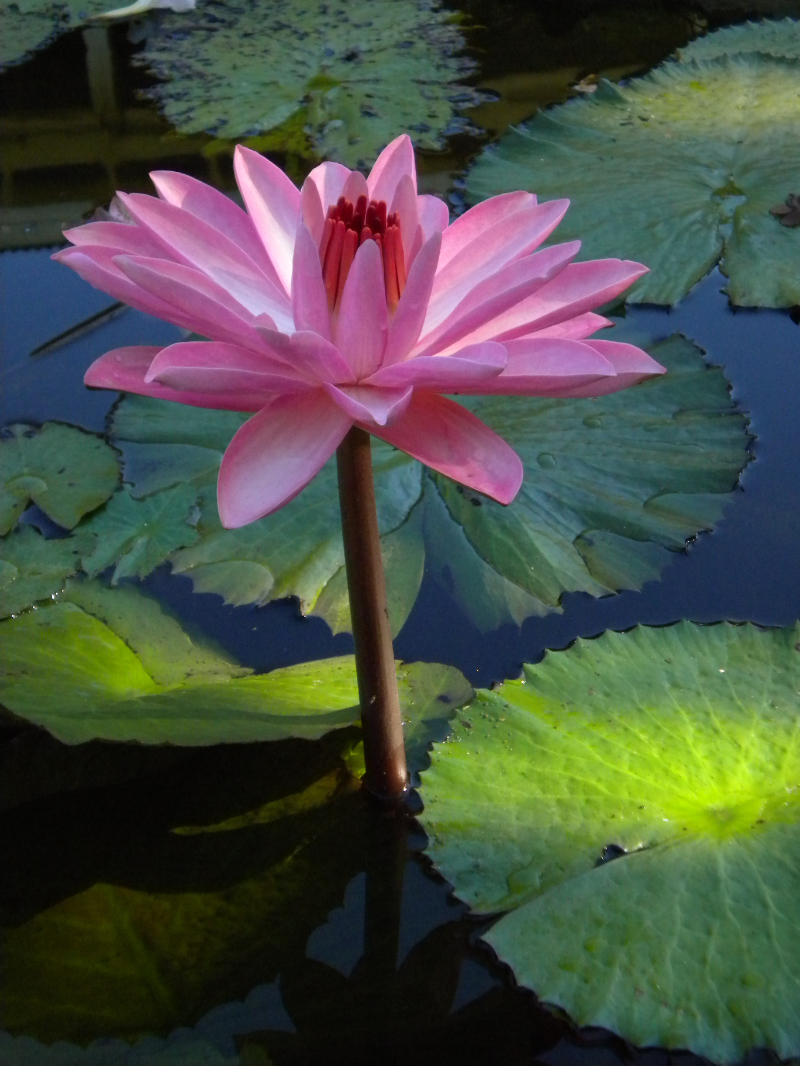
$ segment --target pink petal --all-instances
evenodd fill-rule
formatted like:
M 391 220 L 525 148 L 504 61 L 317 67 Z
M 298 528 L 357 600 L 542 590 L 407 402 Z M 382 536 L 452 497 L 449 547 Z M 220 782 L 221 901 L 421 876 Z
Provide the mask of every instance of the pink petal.
M 327 161 L 314 168 L 309 174 L 307 180 L 315 185 L 319 193 L 323 214 L 327 213 L 327 209 L 338 201 L 350 172 L 348 168 L 339 163 Z
M 391 204 L 398 184 L 403 175 L 407 175 L 411 178 L 416 192 L 416 167 L 412 142 L 407 134 L 402 134 L 390 143 L 381 153 L 375 163 L 367 179 L 370 198 Z
M 537 204 L 535 195 L 521 190 L 498 195 L 476 205 L 455 219 L 446 229 L 446 235 L 443 240 L 441 263 L 443 268 L 459 253 L 473 241 L 509 216 L 531 208 Z
M 482 392 L 484 383 L 497 377 L 506 366 L 507 358 L 505 347 L 492 341 L 462 348 L 457 354 L 446 356 L 425 356 L 413 358 L 380 369 L 364 382 L 369 385 L 398 388 L 408 385 L 429 391 L 454 393 L 463 392 L 469 386 L 475 386 L 470 391 Z
M 194 331 L 218 340 L 230 341 L 259 349 L 264 348 L 253 323 L 253 316 L 224 289 L 201 272 L 180 264 L 157 259 L 121 256 L 115 256 L 113 263 L 142 290 L 157 299 L 166 301 Z
M 350 384 L 355 382 L 355 378 L 349 365 L 344 357 L 334 345 L 312 331 L 299 331 L 289 336 L 272 329 L 259 327 L 258 332 L 270 348 L 275 357 L 287 363 L 306 378 L 320 384 L 328 382 Z
M 612 321 L 600 315 L 590 312 L 586 313 L 553 326 L 537 331 L 535 335 L 539 337 L 553 337 L 567 339 L 582 340 L 590 336 L 600 329 L 613 326 Z
M 404 415 L 387 427 L 367 427 L 372 433 L 432 468 L 475 490 L 486 494 L 504 504 L 510 503 L 518 492 L 523 476 L 523 467 L 520 459 L 507 443 L 464 407 L 444 397 L 424 392 L 415 392 Z
M 150 177 L 163 200 L 194 215 L 221 232 L 243 250 L 276 286 L 280 284 L 275 268 L 265 251 L 252 221 L 245 211 L 227 196 L 207 184 L 182 173 L 166 171 L 151 172 Z
M 349 173 L 342 189 L 341 195 L 355 205 L 359 197 L 363 195 L 369 198 L 367 182 L 363 174 L 354 170 Z
M 312 237 L 317 247 L 319 247 L 324 227 L 325 213 L 318 188 L 311 179 L 307 178 L 301 189 L 301 217 Z
M 303 489 L 333 454 L 352 424 L 352 420 L 321 389 L 307 394 L 279 396 L 272 400 L 237 432 L 224 455 L 218 479 L 218 505 L 221 522 L 225 528 L 238 528 L 283 507 Z
M 236 180 L 248 211 L 263 244 L 287 293 L 290 289 L 295 235 L 300 212 L 300 193 L 283 171 L 258 153 L 239 145 L 234 152 L 234 169 Z
M 410 264 L 412 248 L 418 225 L 416 184 L 408 174 L 404 174 L 399 180 L 392 200 L 389 206 L 389 213 L 398 212 L 401 224 L 401 233 L 405 262 Z
M 388 317 L 382 260 L 377 244 L 368 239 L 357 251 L 344 288 L 335 329 L 335 343 L 351 367 L 357 380 L 367 376 L 379 367 L 386 346 L 388 330 Z
M 419 220 L 423 230 L 424 240 L 429 239 L 434 233 L 441 232 L 448 228 L 449 222 L 449 209 L 447 204 L 436 196 L 425 194 L 417 197 L 417 208 Z
M 387 366 L 404 359 L 416 342 L 420 334 L 427 310 L 430 294 L 436 272 L 441 242 L 441 235 L 436 233 L 423 246 L 414 261 L 408 274 L 405 288 L 389 327 L 388 339 L 383 358 L 383 365 Z
M 161 350 L 153 360 L 144 380 L 146 384 L 156 382 L 182 392 L 196 392 L 223 399 L 230 394 L 257 394 L 262 397 L 259 407 L 274 393 L 307 391 L 315 386 L 283 362 L 235 345 L 216 342 L 190 342 L 176 343 Z
M 426 330 L 435 328 L 470 290 L 509 263 L 530 253 L 544 241 L 556 227 L 565 214 L 569 201 L 562 200 L 548 202 L 508 216 L 480 234 L 445 265 L 441 261 L 433 289 Z
M 307 330 L 315 332 L 325 339 L 330 340 L 330 318 L 318 247 L 304 223 L 300 222 L 298 226 L 294 254 L 291 290 L 294 325 L 297 330 Z
M 185 314 L 164 301 L 146 292 L 124 275 L 114 263 L 115 249 L 82 247 L 78 249 L 68 248 L 55 253 L 52 258 L 68 266 L 91 285 L 136 309 L 192 331 L 197 330 L 197 324 Z
M 502 341 L 522 336 L 569 321 L 614 298 L 627 289 L 638 277 L 647 272 L 647 268 L 636 262 L 609 259 L 570 264 L 540 290 L 477 329 L 471 338 L 474 341 L 492 339 Z
M 499 395 L 558 396 L 573 395 L 573 389 L 610 378 L 614 380 L 616 372 L 612 363 L 588 344 L 577 341 L 535 337 L 505 342 L 504 346 L 508 354 L 508 363 L 500 375 L 482 385 L 467 385 L 461 391 L 466 394 Z M 448 360 L 455 356 L 444 356 Z
M 267 313 L 285 328 L 291 328 L 291 317 L 288 299 L 240 248 L 214 227 L 193 215 L 161 200 L 140 194 L 127 194 L 120 193 L 119 197 L 136 221 L 161 243 L 170 257 L 202 271 L 228 291 L 253 314 Z
M 351 419 L 369 427 L 374 425 L 383 426 L 395 420 L 405 412 L 411 400 L 413 391 L 412 387 L 390 388 L 376 388 L 365 385 L 343 386 L 329 384 L 324 387 L 328 395 Z
M 199 407 L 240 411 L 244 412 L 259 410 L 263 405 L 263 399 L 248 392 L 241 394 L 227 393 L 222 397 L 190 392 L 177 391 L 158 383 L 145 383 L 145 376 L 153 360 L 161 349 L 154 347 L 134 346 L 112 350 L 91 364 L 84 377 L 84 383 L 89 387 L 105 388 L 134 393 Z
M 575 242 L 547 247 L 534 254 L 513 261 L 482 281 L 464 297 L 447 318 L 434 330 L 424 334 L 414 351 L 414 355 L 452 353 L 465 338 L 474 338 L 478 330 L 506 310 L 513 307 L 550 283 L 552 279 L 564 270 L 580 249 L 580 242 Z
M 163 258 L 165 254 L 163 246 L 139 226 L 105 221 L 98 221 L 64 231 L 64 236 L 76 246 L 95 246 L 112 248 L 119 254 L 129 254 L 159 258 Z
M 590 397 L 603 395 L 630 387 L 649 377 L 666 373 L 666 369 L 651 358 L 648 354 L 632 345 L 620 342 L 593 340 L 586 342 L 586 346 L 594 349 L 612 364 L 616 372 L 614 377 L 604 379 L 596 383 L 577 388 L 568 394 L 574 397 Z

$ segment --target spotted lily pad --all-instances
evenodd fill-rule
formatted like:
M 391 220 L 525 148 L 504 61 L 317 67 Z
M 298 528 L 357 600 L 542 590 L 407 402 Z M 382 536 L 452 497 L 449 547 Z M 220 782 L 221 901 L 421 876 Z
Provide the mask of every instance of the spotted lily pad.
M 22 424 L 12 425 L 0 435 L 0 535 L 6 534 L 14 525 L 18 517 L 32 500 L 54 523 L 71 530 L 84 515 L 96 509 L 112 494 L 119 480 L 119 468 L 116 451 L 100 438 L 71 426 L 48 421 L 40 429 Z
M 56 36 L 78 26 L 109 8 L 108 0 L 0 0 L 0 24 L 2 31 L 0 38 L 0 69 L 24 61 L 30 53 L 51 42 Z
M 83 532 L 63 539 L 46 539 L 30 526 L 22 526 L 0 541 L 0 618 L 22 611 L 35 602 L 49 598 L 61 591 L 67 577 L 79 569 L 81 554 L 91 551 L 95 538 Z
M 432 0 L 349 0 L 348 4 L 309 0 L 299 5 L 289 0 L 207 0 L 194 11 L 165 17 L 149 30 L 144 49 L 136 58 L 164 81 L 149 91 L 175 126 L 184 133 L 208 131 L 228 140 L 270 132 L 266 141 L 252 145 L 338 160 L 350 166 L 372 162 L 383 146 L 400 133 L 408 131 L 419 147 L 441 148 L 442 136 L 459 128 L 454 108 L 475 105 L 481 95 L 457 83 L 474 68 L 472 63 L 459 55 L 466 44 L 453 16 Z
M 669 61 L 647 76 L 618 87 L 604 81 L 593 95 L 558 106 L 510 132 L 481 156 L 467 178 L 468 197 L 474 201 L 514 188 L 532 189 L 543 199 L 567 195 L 572 205 L 558 232 L 558 240 L 581 237 L 584 258 L 627 257 L 646 263 L 652 270 L 632 287 L 628 300 L 673 305 L 718 262 L 729 280 L 728 295 L 736 305 L 782 307 L 800 304 L 800 232 L 779 226 L 768 210 L 795 191 L 800 164 L 800 61 L 749 51 L 700 60 Z M 771 30 L 754 27 L 751 32 L 772 40 Z M 714 34 L 700 41 L 710 50 Z
M 719 1063 L 739 1062 L 751 1047 L 769 1047 L 785 1058 L 800 1052 L 800 735 L 796 697 L 800 686 L 800 625 L 782 631 L 724 624 L 706 627 L 683 623 L 578 641 L 566 652 L 553 653 L 496 692 L 483 692 L 460 714 L 451 741 L 434 749 L 432 767 L 423 777 L 424 825 L 431 837 L 430 858 L 478 912 L 508 911 L 485 936 L 498 954 L 541 999 L 564 1009 L 579 1024 L 609 1027 L 635 1044 L 688 1048 Z
M 345 656 L 279 669 L 263 675 L 242 676 L 243 670 L 212 651 L 197 650 L 176 623 L 143 597 L 141 609 L 133 592 L 116 607 L 104 596 L 81 594 L 80 585 L 74 596 L 0 623 L 0 702 L 14 713 L 48 729 L 58 739 L 72 744 L 94 739 L 202 745 L 295 737 L 313 738 L 359 721 L 358 696 L 353 656 Z M 430 715 L 438 720 L 465 698 L 463 677 L 453 668 L 424 664 L 397 667 L 403 715 L 411 721 Z

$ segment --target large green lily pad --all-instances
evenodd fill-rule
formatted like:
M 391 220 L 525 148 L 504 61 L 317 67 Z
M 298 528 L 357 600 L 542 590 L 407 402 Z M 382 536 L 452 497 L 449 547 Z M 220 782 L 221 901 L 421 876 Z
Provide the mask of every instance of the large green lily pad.
M 22 424 L 11 425 L 0 437 L 0 535 L 6 534 L 14 525 L 18 517 L 32 500 L 56 524 L 71 530 L 82 517 L 102 504 L 113 492 L 119 480 L 117 453 L 102 439 L 72 426 L 48 421 L 40 429 Z
M 451 741 L 434 749 L 432 767 L 423 777 L 424 825 L 431 837 L 430 856 L 461 897 L 483 913 L 511 909 L 485 937 L 522 983 L 580 1023 L 608 1027 L 636 1044 L 687 1048 L 718 1062 L 738 1062 L 751 1047 L 770 1047 L 786 1058 L 800 1051 L 800 638 L 800 625 L 780 631 L 725 624 L 706 627 L 685 623 L 578 641 L 494 692 L 484 692 L 460 715 Z
M 235 4 L 206 0 L 196 11 L 167 16 L 150 29 L 143 52 L 136 58 L 164 81 L 149 91 L 172 123 L 183 133 L 208 131 L 228 140 L 270 132 L 264 143 L 253 142 L 254 147 L 292 150 L 302 155 L 338 160 L 350 166 L 369 164 L 385 144 L 402 132 L 408 132 L 419 146 L 433 149 L 441 147 L 443 135 L 457 127 L 455 108 L 474 105 L 481 96 L 457 82 L 474 68 L 471 62 L 458 55 L 466 46 L 453 14 L 440 9 L 436 0 L 352 0 L 346 5 L 309 0 L 299 6 L 291 0 L 236 0 Z
M 718 262 L 729 280 L 728 293 L 734 305 L 784 307 L 800 304 L 800 230 L 780 226 L 768 210 L 796 191 L 800 165 L 800 62 L 752 52 L 704 60 L 665 63 L 647 76 L 618 87 L 604 81 L 593 95 L 556 107 L 507 134 L 480 157 L 467 178 L 468 195 L 473 202 L 510 189 L 533 189 L 543 200 L 567 195 L 572 205 L 558 231 L 558 241 L 580 237 L 583 258 L 624 257 L 644 262 L 651 270 L 631 288 L 628 300 L 673 305 Z M 714 34 L 703 39 L 707 51 L 713 46 Z
M 90 552 L 95 541 L 92 536 L 83 532 L 63 539 L 46 539 L 31 526 L 22 526 L 0 541 L 0 618 L 19 612 L 37 601 L 49 598 L 61 591 L 67 577 L 79 570 L 81 554 Z
M 525 463 L 524 485 L 513 503 L 506 508 L 434 474 L 437 489 L 460 530 L 453 530 L 433 501 L 426 515 L 429 565 L 439 573 L 462 608 L 484 629 L 557 608 L 563 591 L 583 591 L 598 596 L 656 579 L 675 551 L 700 530 L 714 527 L 748 458 L 744 418 L 733 406 L 722 370 L 706 365 L 692 342 L 678 335 L 648 349 L 669 371 L 632 389 L 595 399 L 565 400 L 508 397 L 471 399 L 469 407 L 513 446 Z
M 0 625 L 0 702 L 13 713 L 47 729 L 60 740 L 73 744 L 92 739 L 197 745 L 301 737 L 312 739 L 359 721 L 358 695 L 353 656 L 344 656 L 275 670 L 266 675 L 250 676 L 213 649 L 197 648 L 180 627 L 149 599 L 129 588 L 118 602 L 111 598 L 116 594 L 79 584 L 58 602 L 7 620 Z M 471 694 L 459 672 L 447 666 L 413 664 L 397 668 L 404 717 L 412 723 L 422 718 L 442 719 Z

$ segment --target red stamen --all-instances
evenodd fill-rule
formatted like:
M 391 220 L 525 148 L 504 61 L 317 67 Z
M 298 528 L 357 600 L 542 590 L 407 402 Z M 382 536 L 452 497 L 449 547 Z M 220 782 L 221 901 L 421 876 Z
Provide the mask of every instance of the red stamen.
M 320 262 L 324 267 L 326 253 L 336 222 L 332 216 L 333 208 L 330 208 L 327 217 L 325 221 L 319 250 Z
M 336 295 L 346 228 L 343 222 L 339 220 L 335 224 L 333 235 L 329 243 L 323 267 L 323 279 L 327 295 L 329 310 L 333 311 Z
M 395 265 L 397 277 L 398 291 L 399 296 L 402 296 L 406 283 L 406 278 L 405 259 L 401 232 L 398 219 L 396 223 L 395 256 Z
M 337 290 L 334 306 L 338 306 L 341 302 L 343 291 L 358 245 L 358 235 L 354 229 L 348 229 L 345 234 L 340 266 Z
M 363 244 L 367 240 L 371 239 L 373 235 L 372 231 L 368 226 L 364 226 L 361 231 L 359 243 L 359 246 Z
M 395 310 L 399 301 L 400 294 L 398 289 L 396 263 L 396 245 L 399 235 L 399 230 L 395 225 L 387 228 L 385 236 L 384 275 L 387 303 L 391 313 Z
M 387 224 L 387 206 L 385 201 L 381 200 L 376 204 L 378 219 L 380 224 L 379 227 L 381 233 L 385 232 Z

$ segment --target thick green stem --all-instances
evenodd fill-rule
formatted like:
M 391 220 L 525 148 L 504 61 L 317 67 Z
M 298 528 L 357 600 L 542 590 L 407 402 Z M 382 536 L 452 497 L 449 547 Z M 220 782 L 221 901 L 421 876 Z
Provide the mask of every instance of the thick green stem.
M 338 479 L 344 548 L 355 650 L 366 771 L 365 782 L 368 789 L 381 798 L 393 799 L 402 795 L 407 787 L 407 773 L 402 726 L 376 509 L 369 434 L 354 425 L 337 450 Z

